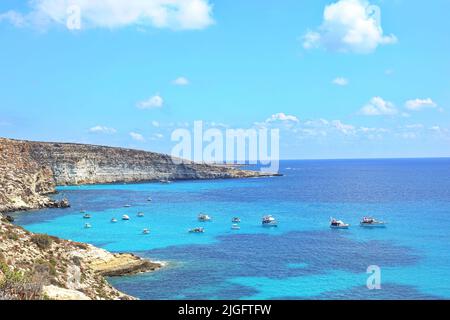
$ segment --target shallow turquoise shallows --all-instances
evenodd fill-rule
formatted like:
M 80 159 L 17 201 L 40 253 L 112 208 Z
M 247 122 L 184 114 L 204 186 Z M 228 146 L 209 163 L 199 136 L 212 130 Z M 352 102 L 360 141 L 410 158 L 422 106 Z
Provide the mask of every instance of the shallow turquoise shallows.
M 281 168 L 284 177 L 238 180 L 221 180 L 123 185 L 102 185 L 59 188 L 60 196 L 67 196 L 73 205 L 70 209 L 55 209 L 15 214 L 17 223 L 34 232 L 46 233 L 68 239 L 90 243 L 115 252 L 131 251 L 151 259 L 169 262 L 167 267 L 153 273 L 109 279 L 118 289 L 142 299 L 431 299 L 450 298 L 450 159 L 412 159 L 400 160 L 282 161 Z M 381 267 L 381 290 L 369 290 L 366 285 L 369 275 L 366 271 L 371 264 Z M 384 229 L 366 229 L 359 226 L 360 219 L 368 214 L 388 223 Z M 351 225 L 348 230 L 333 230 L 329 228 L 330 217 L 339 218 Z M 261 217 L 271 213 L 278 221 L 278 228 L 262 228 Z M 85 230 L 82 209 L 90 214 L 92 228 Z M 212 222 L 198 222 L 197 217 L 200 212 L 212 216 Z M 236 216 L 241 217 L 240 230 L 231 230 L 232 220 Z M 205 234 L 192 234 L 187 231 L 196 227 L 205 227 Z M 121 220 L 123 214 L 131 216 L 129 221 Z M 143 234 L 144 227 L 150 229 L 150 234 Z M 138 212 L 144 212 L 144 217 L 137 217 Z M 116 218 L 119 222 L 111 223 L 111 218 Z

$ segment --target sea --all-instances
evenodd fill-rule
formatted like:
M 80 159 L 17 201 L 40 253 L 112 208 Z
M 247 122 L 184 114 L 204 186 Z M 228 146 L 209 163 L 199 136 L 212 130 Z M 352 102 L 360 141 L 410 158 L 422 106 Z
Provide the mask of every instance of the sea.
M 166 266 L 155 272 L 107 279 L 117 289 L 141 299 L 161 300 L 174 299 L 257 299 L 450 299 L 450 159 L 375 159 L 371 160 L 288 160 L 280 162 L 280 177 L 159 183 L 96 185 L 58 187 L 56 198 L 67 197 L 73 206 L 67 209 L 47 209 L 14 214 L 17 224 L 31 231 L 89 243 L 114 252 L 131 252 L 152 260 L 164 262 Z M 361 228 L 359 223 L 363 216 L 372 216 L 387 223 L 385 228 Z M 350 224 L 347 230 L 330 229 L 331 216 Z M 277 219 L 278 227 L 262 227 L 261 218 L 269 214 Z M 232 217 L 241 218 L 240 230 L 232 230 Z M 198 222 L 200 212 L 212 216 L 212 222 Z M 188 229 L 203 226 L 205 233 L 189 233 Z M 90 220 L 83 219 L 82 209 L 92 216 Z M 129 221 L 120 220 L 125 213 L 131 217 Z M 143 234 L 144 227 L 150 229 L 150 234 Z M 92 227 L 87 230 L 84 226 L 87 221 Z M 138 212 L 143 212 L 145 217 L 137 217 Z M 110 223 L 114 217 L 119 222 Z

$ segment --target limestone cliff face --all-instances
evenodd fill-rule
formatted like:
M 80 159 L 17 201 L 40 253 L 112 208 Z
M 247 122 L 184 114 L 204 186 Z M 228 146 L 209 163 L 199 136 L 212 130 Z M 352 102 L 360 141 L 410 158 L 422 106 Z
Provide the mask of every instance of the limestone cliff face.
M 45 143 L 29 142 L 30 156 L 36 161 L 52 169 L 57 185 L 69 185 L 127 182 L 170 180 L 229 178 L 254 177 L 262 175 L 262 173 L 239 170 L 228 167 L 191 163 L 176 164 L 170 156 L 162 154 L 128 149 L 76 144 Z
M 18 143 L 5 139 L 0 139 L 0 212 L 4 211 L 23 210 L 48 206 L 52 201 L 44 195 L 54 192 L 55 183 L 52 170 L 49 166 L 43 165 L 33 160 L 30 154 L 30 145 L 23 143 Z
M 230 167 L 199 164 L 192 162 L 177 164 L 170 156 L 156 153 L 128 149 L 78 144 L 33 142 L 0 138 L 0 212 L 38 208 L 49 206 L 59 206 L 55 202 L 48 199 L 45 195 L 54 191 L 55 185 L 67 185 L 113 183 L 125 183 L 149 181 L 170 180 L 205 179 L 258 177 L 269 174 L 264 173 L 240 170 Z

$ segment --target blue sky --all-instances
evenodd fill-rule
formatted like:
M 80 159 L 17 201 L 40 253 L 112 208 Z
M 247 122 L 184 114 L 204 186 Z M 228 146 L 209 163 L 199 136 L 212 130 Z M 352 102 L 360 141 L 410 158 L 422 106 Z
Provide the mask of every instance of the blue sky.
M 450 2 L 446 0 L 421 1 L 387 0 L 325 0 L 242 1 L 210 0 L 153 0 L 113 1 L 57 0 L 18 1 L 4 0 L 0 3 L 0 136 L 34 140 L 79 142 L 129 147 L 169 153 L 174 144 L 169 135 L 175 128 L 192 126 L 193 120 L 203 120 L 209 127 L 248 128 L 256 127 L 281 128 L 281 158 L 341 158 L 450 156 L 450 22 L 448 18 Z M 81 8 L 81 30 L 69 30 L 66 26 L 67 6 L 74 3 Z M 382 19 L 372 13 L 370 5 L 378 6 Z

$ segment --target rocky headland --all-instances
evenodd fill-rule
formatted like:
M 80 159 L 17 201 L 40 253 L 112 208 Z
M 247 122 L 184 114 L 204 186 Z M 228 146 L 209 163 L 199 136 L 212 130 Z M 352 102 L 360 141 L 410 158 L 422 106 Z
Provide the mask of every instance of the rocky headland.
M 131 254 L 114 254 L 91 245 L 61 239 L 45 235 L 32 233 L 20 227 L 14 225 L 4 219 L 0 219 L 0 299 L 35 299 L 76 300 L 99 300 L 103 299 L 112 300 L 135 299 L 115 289 L 105 280 L 104 276 L 120 276 L 156 270 L 162 266 L 158 263 L 154 263 Z
M 100 184 L 111 183 L 123 183 L 204 179 L 249 178 L 273 175 L 266 173 L 243 170 L 228 166 L 201 164 L 190 162 L 177 163 L 171 156 L 157 153 L 128 149 L 79 144 L 35 142 L 0 138 L 0 212 L 5 212 L 46 207 L 66 207 L 68 203 L 52 201 L 47 195 L 54 193 L 56 185 Z

